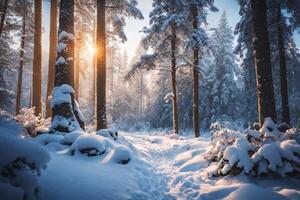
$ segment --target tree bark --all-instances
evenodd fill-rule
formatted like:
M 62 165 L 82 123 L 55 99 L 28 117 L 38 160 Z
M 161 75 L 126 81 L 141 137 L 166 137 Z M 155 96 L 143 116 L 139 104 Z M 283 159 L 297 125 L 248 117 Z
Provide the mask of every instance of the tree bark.
M 34 3 L 34 11 L 35 27 L 34 48 L 33 69 L 32 88 L 33 86 L 32 93 L 32 106 L 35 107 L 35 115 L 39 115 L 42 111 L 41 95 L 42 79 L 41 81 L 42 73 L 41 69 L 42 61 L 42 57 L 41 53 L 42 49 L 41 43 L 42 35 L 42 0 L 35 0 Z
M 75 50 L 75 96 L 78 102 L 79 95 L 79 91 L 80 77 L 80 52 L 82 36 L 80 32 L 78 35 L 78 38 L 76 39 Z
M 8 5 L 9 1 L 7 0 L 5 0 L 4 4 L 3 9 L 1 7 L 2 16 L 1 14 L 0 29 L 0 37 L 2 37 L 2 34 L 5 21 L 7 12 Z
M 171 73 L 172 85 L 173 99 L 172 103 L 173 113 L 173 133 L 178 134 L 179 134 L 178 118 L 177 99 L 177 90 L 176 85 L 177 87 L 176 78 L 176 39 L 176 29 L 174 24 L 171 28 L 172 28 L 171 45 Z
M 74 0 L 61 0 L 60 5 L 59 29 L 58 31 L 60 39 L 58 42 L 63 43 L 67 45 L 67 47 L 64 51 L 60 52 L 57 52 L 57 59 L 58 61 L 61 57 L 62 58 L 66 61 L 64 62 L 59 62 L 56 64 L 55 81 L 55 86 L 59 86 L 65 84 L 67 84 L 74 88 Z M 62 37 L 64 32 L 68 34 L 68 36 Z
M 253 44 L 256 73 L 257 90 L 258 106 L 259 120 L 260 126 L 262 126 L 265 118 L 270 117 L 276 121 L 276 113 L 274 97 L 274 91 L 272 73 L 270 54 L 270 50 L 268 34 L 267 21 L 267 15 L 266 0 L 251 0 L 251 4 L 253 25 Z
M 107 128 L 106 109 L 106 38 L 105 33 L 106 35 L 105 28 L 105 0 L 97 0 L 97 46 L 98 50 L 97 55 L 97 129 L 103 129 Z
M 46 109 L 46 118 L 51 117 L 51 116 L 52 110 L 51 112 L 50 97 L 54 86 L 55 68 L 56 57 L 57 39 L 57 13 L 58 5 L 57 0 L 51 0 L 51 9 L 50 28 L 49 47 L 49 56 L 48 73 L 47 90 Z
M 22 34 L 21 38 L 20 53 L 19 69 L 18 76 L 17 88 L 16 103 L 16 115 L 18 115 L 20 110 L 21 104 L 22 85 L 23 72 L 24 58 L 24 56 L 25 41 L 26 27 L 26 10 L 25 12 L 22 21 Z M 23 8 L 26 9 L 28 8 Z
M 278 20 L 277 24 L 278 44 L 279 55 L 280 65 L 280 75 L 281 95 L 281 112 L 282 122 L 284 122 L 288 124 L 290 124 L 289 104 L 288 93 L 287 73 L 286 59 L 285 50 L 285 46 L 283 36 L 281 15 L 281 9 L 280 0 L 278 0 L 277 3 L 277 20 Z
M 58 40 L 59 44 L 59 49 L 57 52 L 57 59 L 55 67 L 55 79 L 54 84 L 56 88 L 62 85 L 66 84 L 74 88 L 74 0 L 61 0 L 60 3 L 59 32 Z M 76 119 L 81 128 L 84 129 L 84 123 L 81 119 L 78 112 L 75 108 L 76 101 L 74 97 L 74 93 L 68 93 L 71 97 L 71 104 L 67 103 L 63 103 L 56 106 L 52 108 L 52 120 L 55 116 L 59 116 L 73 121 Z M 69 131 L 67 127 L 62 127 L 60 124 L 59 126 L 53 127 L 54 131 L 67 132 Z M 64 48 L 60 47 L 64 46 Z
M 193 50 L 194 61 L 193 74 L 193 122 L 195 138 L 200 136 L 200 132 L 199 109 L 199 72 L 198 68 L 199 62 L 199 47 L 197 46 L 195 46 Z M 192 9 L 193 21 L 193 29 L 196 30 L 198 29 L 198 19 L 197 21 L 198 14 L 197 7 L 193 7 Z

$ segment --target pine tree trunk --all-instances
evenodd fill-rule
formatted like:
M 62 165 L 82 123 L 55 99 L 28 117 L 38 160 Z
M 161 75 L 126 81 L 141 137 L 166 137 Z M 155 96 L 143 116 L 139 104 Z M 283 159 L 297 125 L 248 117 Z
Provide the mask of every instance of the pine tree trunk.
M 79 91 L 80 75 L 80 53 L 81 43 L 82 37 L 80 32 L 76 41 L 75 48 L 75 96 L 78 102 L 79 95 Z
M 34 46 L 34 51 L 33 66 L 32 91 L 32 106 L 35 107 L 35 115 L 39 115 L 42 111 L 41 95 L 42 79 L 41 81 L 42 73 L 41 69 L 42 61 L 42 57 L 41 53 L 42 49 L 41 45 L 42 33 L 42 0 L 35 0 L 34 3 L 34 13 L 35 25 Z
M 262 126 L 265 118 L 270 117 L 276 121 L 276 114 L 274 96 L 274 89 L 273 84 L 271 63 L 270 54 L 269 38 L 268 37 L 266 0 L 251 0 L 251 6 L 253 18 L 253 44 L 256 74 L 257 89 L 258 107 L 259 118 L 260 126 Z
M 92 101 L 93 105 L 93 114 L 94 116 L 98 115 L 96 113 L 96 86 L 97 82 L 96 84 L 97 74 L 97 56 L 98 52 L 94 52 L 93 59 L 93 103 Z M 96 48 L 97 46 L 97 32 L 96 19 L 94 19 L 94 28 L 93 43 L 95 46 Z
M 97 46 L 98 50 L 97 55 L 97 129 L 103 129 L 107 128 L 106 109 L 106 42 L 105 33 L 106 35 L 105 28 L 105 0 L 97 0 Z
M 5 0 L 3 7 L 0 11 L 2 12 L 0 23 L 0 37 L 2 37 L 2 34 L 4 25 L 7 12 L 8 5 L 9 1 L 7 0 Z
M 198 46 L 195 46 L 193 51 L 194 57 L 193 77 L 193 119 L 194 131 L 195 137 L 199 137 L 200 135 L 200 129 L 199 122 L 200 124 L 199 117 L 199 73 L 198 69 L 199 59 L 199 50 Z M 197 30 L 198 28 L 198 22 L 197 18 L 198 16 L 198 12 L 196 7 L 193 7 L 192 9 L 193 21 L 193 26 L 194 30 Z
M 49 58 L 48 73 L 47 90 L 46 109 L 46 118 L 51 117 L 51 116 L 52 110 L 51 112 L 50 97 L 54 86 L 55 68 L 56 57 L 57 39 L 57 11 L 58 7 L 57 0 L 51 0 L 51 8 L 50 29 L 49 48 Z
M 287 73 L 286 59 L 285 50 L 285 46 L 283 37 L 282 24 L 281 15 L 280 0 L 278 0 L 277 5 L 277 20 L 278 20 L 277 24 L 278 44 L 279 51 L 280 67 L 280 75 L 281 95 L 281 108 L 282 122 L 284 122 L 288 124 L 290 124 L 289 104 L 288 95 Z
M 61 51 L 57 51 L 57 59 L 55 69 L 55 80 L 54 84 L 56 88 L 65 84 L 70 86 L 74 89 L 74 0 L 61 0 L 60 3 L 59 32 L 58 30 L 59 35 L 58 38 L 59 46 L 67 46 Z M 60 118 L 64 118 L 73 123 L 76 119 L 80 127 L 84 130 L 84 123 L 80 117 L 79 114 L 75 108 L 76 101 L 74 97 L 74 93 L 68 93 L 71 97 L 71 103 L 62 103 L 57 105 L 52 108 L 52 119 L 54 119 L 56 115 Z M 52 127 L 52 131 L 68 132 L 70 131 L 67 126 L 63 126 L 60 124 Z
M 59 58 L 63 58 L 66 62 L 56 64 L 55 77 L 55 86 L 59 86 L 65 84 L 67 84 L 74 88 L 74 38 L 71 38 L 72 36 L 74 37 L 74 0 L 61 0 L 60 4 L 59 31 L 58 29 L 59 36 L 62 36 L 62 33 L 65 32 L 72 35 L 70 35 L 65 37 L 58 41 L 60 43 L 64 42 L 63 43 L 67 45 L 67 50 L 65 50 L 61 52 L 57 52 L 57 61 Z
M 18 115 L 20 110 L 21 104 L 22 86 L 23 71 L 24 61 L 24 53 L 25 43 L 26 25 L 26 16 L 25 11 L 22 21 L 22 34 L 21 38 L 20 53 L 19 69 L 18 76 L 17 88 L 16 103 L 16 115 Z M 25 7 L 24 9 L 26 9 Z
M 176 54 L 175 56 L 176 50 L 176 32 L 174 24 L 172 27 L 171 46 L 171 73 L 172 85 L 173 99 L 172 103 L 173 113 L 173 133 L 178 134 L 179 134 L 178 118 L 177 99 L 177 92 L 176 85 L 177 87 L 176 78 Z

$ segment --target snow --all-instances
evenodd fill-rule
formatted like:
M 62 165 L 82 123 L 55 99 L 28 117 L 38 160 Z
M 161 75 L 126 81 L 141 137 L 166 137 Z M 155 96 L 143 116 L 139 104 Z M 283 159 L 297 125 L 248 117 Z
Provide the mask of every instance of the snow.
M 61 56 L 57 59 L 56 64 L 57 65 L 66 64 L 67 63 L 64 57 Z
M 96 135 L 98 135 L 108 138 L 115 140 L 117 140 L 118 136 L 118 132 L 117 129 L 102 129 L 98 131 L 97 130 Z
M 51 104 L 52 108 L 57 105 L 64 103 L 68 103 L 71 104 L 71 94 L 75 93 L 74 92 L 73 88 L 70 86 L 65 84 L 54 88 L 52 96 L 52 100 Z
M 78 137 L 81 135 L 83 135 L 86 133 L 83 130 L 79 129 L 74 131 L 73 131 L 69 133 L 65 134 L 62 140 L 62 143 L 68 145 L 72 145 L 77 138 Z
M 72 156 L 73 155 L 81 153 L 83 154 L 85 153 L 91 156 L 104 154 L 106 150 L 106 141 L 104 137 L 96 135 L 80 135 L 71 146 L 69 150 L 69 152 Z
M 65 43 L 61 42 L 60 42 L 57 47 L 57 51 L 58 53 L 62 53 L 67 47 L 67 45 Z
M 164 98 L 164 102 L 167 103 L 168 103 L 173 100 L 171 99 L 174 98 L 174 94 L 171 92 L 172 93 L 167 93 Z
M 210 137 L 193 138 L 170 135 L 160 132 L 142 134 L 121 132 L 115 141 L 107 131 L 101 131 L 109 137 L 104 137 L 93 132 L 89 133 L 79 130 L 63 135 L 40 135 L 33 139 L 25 140 L 33 146 L 43 147 L 36 143 L 46 144 L 45 149 L 51 158 L 46 168 L 36 180 L 32 180 L 32 184 L 28 185 L 23 182 L 24 191 L 29 193 L 39 184 L 39 198 L 45 200 L 61 199 L 68 200 L 76 200 L 103 199 L 107 200 L 122 199 L 168 200 L 185 199 L 189 200 L 196 199 L 210 200 L 223 199 L 299 199 L 300 180 L 293 177 L 282 178 L 278 177 L 254 177 L 242 175 L 214 178 L 208 174 L 216 174 L 219 169 L 218 162 L 211 162 L 205 158 L 210 150 Z M 282 142 L 274 143 L 270 151 L 268 146 L 257 154 L 263 160 L 258 163 L 268 168 L 269 164 L 264 157 L 270 153 L 276 147 L 281 155 L 285 149 L 283 164 L 288 170 L 287 158 L 294 159 L 299 150 L 294 140 L 287 140 Z M 233 147 L 233 155 L 228 152 L 228 159 L 232 161 L 221 167 L 225 175 L 232 162 L 247 164 L 242 153 L 235 151 L 243 149 L 244 154 L 253 148 L 246 139 L 241 137 L 228 147 Z M 4 190 L 6 195 L 23 195 L 23 191 L 18 188 L 15 193 L 10 194 L 10 187 L 14 190 L 13 186 L 0 182 L 0 191 Z M 63 145 L 60 143 L 73 143 L 63 149 L 47 148 L 51 145 Z M 27 173 L 21 170 L 17 177 L 25 177 Z M 252 163 L 251 157 L 247 156 Z M 85 156 L 90 154 L 93 156 Z

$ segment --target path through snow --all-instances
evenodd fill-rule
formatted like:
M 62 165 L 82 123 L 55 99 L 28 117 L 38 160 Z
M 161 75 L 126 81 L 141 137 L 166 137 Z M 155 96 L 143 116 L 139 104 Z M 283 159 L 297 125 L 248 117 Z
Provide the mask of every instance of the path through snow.
M 210 180 L 206 179 L 204 170 L 207 168 L 208 164 L 203 155 L 209 145 L 209 140 L 204 138 L 198 139 L 189 139 L 181 137 L 174 137 L 167 135 L 141 135 L 121 132 L 119 139 L 117 143 L 128 146 L 132 151 L 133 158 L 127 165 L 123 165 L 107 162 L 110 155 L 109 153 L 97 157 L 71 156 L 64 151 L 55 152 L 51 150 L 51 160 L 47 168 L 42 174 L 40 178 L 41 188 L 41 199 L 46 200 L 54 200 L 58 199 L 71 200 L 120 200 L 124 199 L 143 200 L 148 200 L 205 199 L 240 199 L 242 195 L 243 199 L 253 199 L 258 200 L 263 197 L 269 197 L 273 199 L 300 199 L 299 180 L 295 179 L 263 179 L 259 180 L 255 179 L 251 179 L 244 176 L 236 177 L 226 177 L 219 180 Z M 243 194 L 248 191 L 252 191 L 247 198 Z M 250 196 L 254 194 L 259 196 Z

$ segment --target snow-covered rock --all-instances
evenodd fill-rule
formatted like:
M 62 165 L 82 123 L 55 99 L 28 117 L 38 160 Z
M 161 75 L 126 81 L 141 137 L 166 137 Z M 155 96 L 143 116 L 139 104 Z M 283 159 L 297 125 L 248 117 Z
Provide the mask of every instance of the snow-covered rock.
M 120 164 L 126 164 L 130 161 L 131 157 L 130 149 L 126 146 L 122 145 L 117 146 L 114 150 L 113 155 L 111 159 L 114 162 Z
M 79 153 L 84 154 L 85 154 L 88 156 L 96 156 L 104 154 L 106 150 L 106 140 L 104 137 L 97 135 L 80 135 L 71 146 L 69 150 L 69 154 L 74 155 Z

